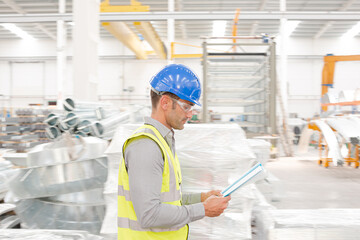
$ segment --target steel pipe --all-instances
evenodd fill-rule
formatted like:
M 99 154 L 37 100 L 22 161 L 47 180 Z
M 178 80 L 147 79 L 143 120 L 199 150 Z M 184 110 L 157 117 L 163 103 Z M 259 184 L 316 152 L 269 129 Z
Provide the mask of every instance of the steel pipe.
M 51 139 L 55 139 L 61 135 L 61 133 L 59 129 L 56 127 L 53 126 L 49 127 L 45 129 L 45 133 L 47 137 L 47 138 Z
M 111 103 L 95 102 L 89 102 L 77 101 L 75 104 L 75 101 L 71 98 L 66 98 L 63 103 L 63 106 L 66 111 L 72 111 L 80 109 L 94 109 L 98 107 L 111 107 L 112 105 Z
M 92 122 L 88 120 L 84 120 L 80 121 L 80 122 L 77 127 L 77 130 L 82 133 L 86 134 L 90 133 L 91 129 Z
M 63 120 L 59 120 L 57 126 L 62 132 L 68 131 L 70 130 L 70 126 L 67 125 Z
M 52 113 L 48 114 L 48 115 L 44 121 L 44 123 L 48 124 L 50 126 L 54 126 L 58 123 L 59 119 L 59 116 L 53 113 Z
M 111 117 L 98 122 L 94 122 L 91 129 L 92 130 L 91 133 L 93 136 L 100 137 L 104 136 L 104 135 L 112 129 L 116 128 L 119 123 L 127 123 L 130 119 L 131 112 L 124 112 L 115 115 Z

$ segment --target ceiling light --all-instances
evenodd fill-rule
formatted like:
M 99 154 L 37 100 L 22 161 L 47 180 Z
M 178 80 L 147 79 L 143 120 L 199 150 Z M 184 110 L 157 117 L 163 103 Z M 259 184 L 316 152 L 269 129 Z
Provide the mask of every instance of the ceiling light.
M 286 21 L 285 28 L 285 36 L 288 37 L 290 36 L 297 27 L 301 21 Z
M 342 38 L 352 38 L 358 34 L 360 33 L 360 21 L 355 25 L 343 35 L 342 34 Z
M 35 38 L 20 28 L 15 25 L 16 24 L 8 23 L 7 23 L 0 24 L 0 25 L 11 32 L 24 39 L 29 40 L 35 40 Z
M 213 24 L 213 29 L 212 36 L 217 37 L 221 37 L 225 35 L 225 33 L 227 21 L 223 20 L 217 20 L 219 21 L 214 21 Z

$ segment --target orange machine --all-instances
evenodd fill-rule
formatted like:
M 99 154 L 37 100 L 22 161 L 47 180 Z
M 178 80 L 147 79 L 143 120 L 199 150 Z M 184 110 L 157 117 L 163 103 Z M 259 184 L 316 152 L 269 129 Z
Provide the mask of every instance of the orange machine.
M 322 90 L 321 97 L 322 97 L 328 92 L 328 88 L 333 86 L 334 80 L 335 63 L 341 61 L 360 61 L 360 55 L 337 56 L 330 55 L 326 56 L 324 56 L 324 65 L 322 73 Z M 327 107 L 328 105 L 323 104 L 322 107 L 322 111 L 327 111 Z

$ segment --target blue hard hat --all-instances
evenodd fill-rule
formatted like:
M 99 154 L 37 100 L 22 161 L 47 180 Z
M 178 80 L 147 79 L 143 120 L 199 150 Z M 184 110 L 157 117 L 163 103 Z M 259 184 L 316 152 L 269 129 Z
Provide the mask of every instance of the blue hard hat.
M 201 93 L 201 87 L 199 79 L 194 72 L 184 65 L 180 64 L 171 64 L 166 66 L 159 72 L 150 80 L 150 84 L 155 91 L 160 92 L 170 92 L 176 95 L 181 99 L 189 101 L 200 106 L 199 100 Z

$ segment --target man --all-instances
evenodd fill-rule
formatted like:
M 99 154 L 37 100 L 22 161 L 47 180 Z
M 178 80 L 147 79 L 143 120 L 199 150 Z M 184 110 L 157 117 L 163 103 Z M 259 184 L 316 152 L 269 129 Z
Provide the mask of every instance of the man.
M 181 187 L 182 178 L 179 161 L 175 152 L 174 129 L 183 129 L 185 124 L 193 115 L 193 108 L 195 104 L 200 105 L 199 100 L 201 93 L 200 80 L 190 69 L 183 65 L 172 64 L 167 66 L 154 76 L 150 82 L 152 88 L 151 90 L 152 112 L 151 117 L 145 118 L 145 124 L 141 127 L 129 138 L 125 142 L 123 146 L 123 160 L 120 165 L 119 174 L 118 201 L 118 239 L 128 240 L 133 239 L 148 239 L 185 240 L 188 236 L 188 223 L 203 218 L 204 216 L 213 217 L 219 216 L 227 207 L 230 196 L 226 197 L 221 196 L 220 191 L 216 190 L 200 194 L 181 194 Z

